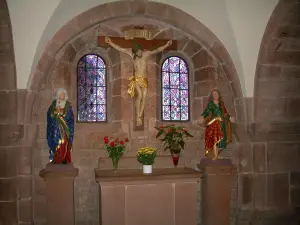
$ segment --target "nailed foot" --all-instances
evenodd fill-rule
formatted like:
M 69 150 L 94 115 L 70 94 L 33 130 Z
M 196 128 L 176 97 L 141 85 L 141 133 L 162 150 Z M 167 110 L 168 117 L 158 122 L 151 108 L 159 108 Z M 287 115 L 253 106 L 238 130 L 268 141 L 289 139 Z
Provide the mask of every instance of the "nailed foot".
M 143 123 L 141 118 L 139 117 L 137 117 L 136 124 L 136 126 L 142 126 Z

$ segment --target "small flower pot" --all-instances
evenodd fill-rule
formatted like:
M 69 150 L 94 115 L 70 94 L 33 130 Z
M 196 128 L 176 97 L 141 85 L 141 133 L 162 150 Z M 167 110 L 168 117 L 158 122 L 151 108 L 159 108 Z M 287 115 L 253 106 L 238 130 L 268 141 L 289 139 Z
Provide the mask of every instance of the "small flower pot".
M 151 174 L 152 172 L 152 165 L 143 165 L 143 173 L 146 174 Z

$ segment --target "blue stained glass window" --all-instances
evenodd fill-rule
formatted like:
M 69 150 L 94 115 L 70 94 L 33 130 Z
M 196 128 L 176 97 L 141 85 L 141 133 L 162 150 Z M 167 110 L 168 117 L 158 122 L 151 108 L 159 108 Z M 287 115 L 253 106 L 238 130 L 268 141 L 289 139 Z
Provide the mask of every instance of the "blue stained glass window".
M 107 120 L 107 88 L 106 65 L 104 61 L 100 56 L 93 54 L 89 54 L 84 56 L 80 59 L 78 63 L 77 74 L 77 92 L 78 122 L 103 122 Z
M 168 58 L 163 62 L 162 67 L 162 113 L 162 120 L 167 121 L 189 121 L 189 75 L 187 63 L 180 57 L 173 56 Z

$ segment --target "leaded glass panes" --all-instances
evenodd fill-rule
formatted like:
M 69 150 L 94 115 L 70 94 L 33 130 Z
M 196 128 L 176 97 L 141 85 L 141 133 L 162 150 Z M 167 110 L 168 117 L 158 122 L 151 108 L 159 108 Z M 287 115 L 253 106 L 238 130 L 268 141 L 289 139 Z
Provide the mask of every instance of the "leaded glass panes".
M 100 57 L 94 54 L 89 54 L 81 58 L 78 63 L 77 74 L 78 77 L 77 82 L 77 88 L 78 122 L 102 122 L 107 120 L 107 102 L 106 95 L 107 91 L 106 82 L 106 66 L 104 60 Z
M 179 57 L 173 56 L 168 58 L 164 62 L 162 66 L 162 120 L 173 121 L 189 121 L 189 79 L 188 68 L 186 62 Z

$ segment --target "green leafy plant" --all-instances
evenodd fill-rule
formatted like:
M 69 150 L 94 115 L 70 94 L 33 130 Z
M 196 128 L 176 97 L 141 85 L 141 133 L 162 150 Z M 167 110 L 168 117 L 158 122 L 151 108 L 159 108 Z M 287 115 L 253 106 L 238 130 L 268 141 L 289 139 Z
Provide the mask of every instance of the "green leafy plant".
M 184 149 L 185 145 L 185 141 L 186 141 L 188 137 L 193 137 L 184 127 L 180 126 L 168 125 L 169 126 L 165 126 L 155 127 L 158 132 L 157 133 L 156 138 L 163 137 L 159 140 L 163 141 L 164 151 L 168 150 L 172 153 L 180 153 L 181 149 Z
M 139 149 L 136 155 L 137 156 L 137 160 L 143 165 L 153 165 L 156 157 L 156 150 L 155 148 L 145 147 L 140 149 Z

